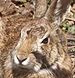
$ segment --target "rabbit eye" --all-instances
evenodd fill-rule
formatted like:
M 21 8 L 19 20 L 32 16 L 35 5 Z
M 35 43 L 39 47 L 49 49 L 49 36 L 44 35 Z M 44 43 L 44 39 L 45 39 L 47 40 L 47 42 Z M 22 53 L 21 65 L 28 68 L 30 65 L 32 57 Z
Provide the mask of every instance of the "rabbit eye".
M 27 34 L 29 34 L 31 30 L 29 30 L 28 29 Z
M 46 44 L 48 43 L 48 37 L 44 39 L 41 43 Z

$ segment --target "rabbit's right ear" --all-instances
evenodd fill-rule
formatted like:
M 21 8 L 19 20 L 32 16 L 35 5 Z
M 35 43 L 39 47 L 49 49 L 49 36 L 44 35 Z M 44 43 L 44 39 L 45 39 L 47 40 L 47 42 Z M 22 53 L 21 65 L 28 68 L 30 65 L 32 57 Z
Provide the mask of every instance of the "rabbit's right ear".
M 45 18 L 49 20 L 50 20 L 50 22 L 57 24 L 59 26 L 63 19 L 63 17 L 67 11 L 69 7 L 71 0 L 51 0 L 51 3 L 45 15 Z
M 35 8 L 34 18 L 40 18 L 44 16 L 47 10 L 47 0 L 34 0 Z

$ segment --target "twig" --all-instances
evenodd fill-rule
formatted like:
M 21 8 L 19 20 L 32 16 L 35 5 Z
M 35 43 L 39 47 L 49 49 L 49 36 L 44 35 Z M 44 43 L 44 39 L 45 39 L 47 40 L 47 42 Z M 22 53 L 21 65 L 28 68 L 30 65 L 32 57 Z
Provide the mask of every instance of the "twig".
M 75 48 L 75 46 L 72 46 L 68 47 L 68 49 L 70 49 Z
M 71 37 L 67 37 L 67 40 L 74 40 L 75 42 L 75 37 L 69 36 Z
M 75 13 L 75 10 L 73 9 L 70 10 L 72 11 L 70 12 Z
M 66 20 L 74 21 L 75 23 L 75 18 L 66 18 Z

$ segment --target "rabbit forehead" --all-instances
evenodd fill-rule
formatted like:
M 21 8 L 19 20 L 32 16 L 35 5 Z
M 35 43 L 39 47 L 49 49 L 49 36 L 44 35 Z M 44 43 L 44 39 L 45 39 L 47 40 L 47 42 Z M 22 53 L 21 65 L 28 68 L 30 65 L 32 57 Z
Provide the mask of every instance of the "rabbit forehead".
M 36 36 L 39 38 L 41 38 L 47 33 L 45 32 L 49 31 L 42 26 L 37 26 L 39 27 L 35 27 L 30 29 L 30 33 L 28 33 Z
M 36 24 L 33 20 L 33 22 L 26 24 L 28 25 L 23 28 L 23 32 L 27 34 L 28 35 L 30 35 L 31 34 L 41 38 L 47 33 L 45 32 L 51 31 L 51 28 L 49 24 L 47 23 L 46 25 L 45 21 L 41 22 L 39 20 Z

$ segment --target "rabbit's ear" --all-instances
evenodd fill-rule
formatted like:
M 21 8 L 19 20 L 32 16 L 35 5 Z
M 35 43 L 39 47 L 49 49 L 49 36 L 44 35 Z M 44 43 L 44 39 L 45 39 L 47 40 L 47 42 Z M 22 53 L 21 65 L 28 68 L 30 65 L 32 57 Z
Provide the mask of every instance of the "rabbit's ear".
M 45 18 L 49 20 L 51 21 L 49 22 L 52 22 L 58 25 L 60 25 L 61 21 L 62 23 L 63 17 L 67 11 L 69 7 L 71 0 L 51 0 L 51 3 L 45 15 Z
M 36 0 L 35 3 L 35 9 L 34 18 L 40 18 L 44 16 L 47 10 L 47 0 Z

